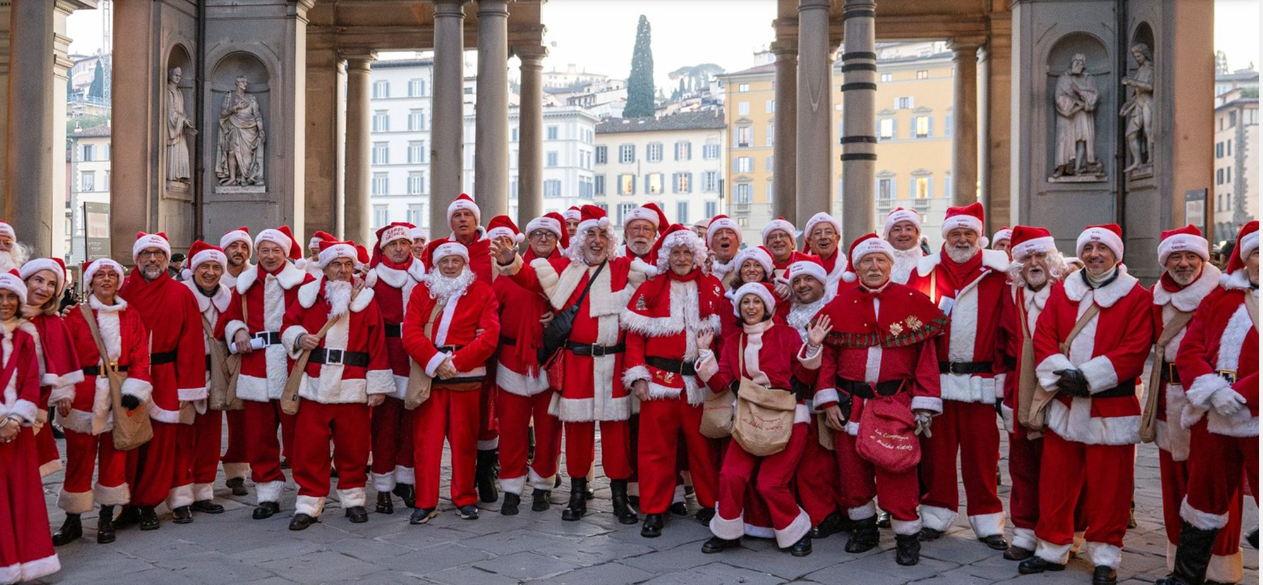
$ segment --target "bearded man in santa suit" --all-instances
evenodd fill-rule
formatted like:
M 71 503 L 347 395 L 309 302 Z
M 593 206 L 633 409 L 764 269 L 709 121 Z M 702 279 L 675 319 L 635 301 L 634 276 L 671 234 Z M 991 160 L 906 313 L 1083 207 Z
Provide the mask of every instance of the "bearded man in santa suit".
M 493 286 L 500 309 L 500 350 L 496 369 L 497 405 L 501 435 L 501 456 L 500 485 L 505 493 L 501 514 L 516 515 L 527 484 L 532 488 L 532 511 L 546 511 L 549 507 L 549 496 L 556 480 L 562 425 L 548 410 L 552 395 L 547 374 L 542 370 L 537 353 L 542 342 L 544 323 L 553 317 L 552 309 L 542 295 L 526 290 L 507 278 L 498 278 Z M 524 263 L 538 259 L 557 259 L 569 244 L 564 218 L 559 213 L 551 212 L 530 221 L 527 226 L 527 247 Z M 508 216 L 499 216 L 492 221 L 488 234 L 493 239 L 505 238 L 517 243 L 522 236 Z M 534 457 L 527 466 L 533 427 Z
M 358 252 L 353 242 L 322 242 L 318 259 L 323 276 L 299 287 L 296 303 L 286 309 L 281 343 L 293 360 L 306 351 L 310 356 L 299 380 L 298 395 L 301 399 L 294 424 L 296 436 L 303 438 L 294 444 L 292 468 L 299 489 L 295 513 L 288 528 L 293 531 L 305 530 L 321 516 L 330 487 L 331 463 L 329 444 L 333 444 L 332 462 L 338 467 L 338 498 L 347 518 L 353 523 L 368 522 L 365 487 L 371 439 L 370 408 L 380 406 L 387 395 L 397 392 L 385 343 L 385 333 L 374 290 L 351 283 Z
M 1140 409 L 1135 387 L 1153 344 L 1152 296 L 1122 264 L 1124 246 L 1119 225 L 1090 226 L 1077 238 L 1076 251 L 1085 266 L 1054 287 L 1037 324 L 1033 342 L 1039 385 L 1057 393 L 1047 408 L 1039 487 L 1039 518 L 1035 533 L 1038 540 L 1035 555 L 1018 565 L 1022 575 L 1064 569 L 1075 534 L 1075 509 L 1082 493 L 1088 555 L 1094 567 L 1093 583 L 1099 585 L 1115 583 L 1127 526 L 1134 478 L 1134 445 L 1139 441 Z
M 6 271 L 19 268 L 27 261 L 29 253 L 25 245 L 18 242 L 14 228 L 7 222 L 0 220 L 0 271 Z
M 631 387 L 640 404 L 641 418 L 638 459 L 641 509 L 646 515 L 641 535 L 648 538 L 660 537 L 675 488 L 678 444 L 681 436 L 687 446 L 688 466 L 701 510 L 697 513 L 697 520 L 708 523 L 714 514 L 718 477 L 718 449 L 714 441 L 701 435 L 699 430 L 705 386 L 699 382 L 693 364 L 699 356 L 696 338 L 701 331 L 719 332 L 720 319 L 716 312 L 723 294 L 722 284 L 715 278 L 700 271 L 706 255 L 705 245 L 686 227 L 676 224 L 669 227 L 655 245 L 658 277 L 639 286 L 620 317 L 621 327 L 628 332 L 623 385 Z
M 901 284 L 907 283 L 910 276 L 916 269 L 918 263 L 924 254 L 920 247 L 921 229 L 920 213 L 900 207 L 892 210 L 885 219 L 883 229 L 883 237 L 891 245 L 895 252 L 895 261 L 892 267 L 891 278 L 893 282 Z
M 260 231 L 254 242 L 259 262 L 239 275 L 229 308 L 221 315 L 214 334 L 228 343 L 232 352 L 242 354 L 236 394 L 245 404 L 244 415 L 251 474 L 256 487 L 257 506 L 253 513 L 254 519 L 266 519 L 280 511 L 279 501 L 285 479 L 280 466 L 283 445 L 285 454 L 293 454 L 294 418 L 282 412 L 279 403 L 289 375 L 287 351 L 280 341 L 286 311 L 297 303 L 299 287 L 315 279 L 293 263 L 302 251 L 288 226 Z M 279 426 L 281 439 L 276 438 Z
M 1010 259 L 1002 252 L 982 249 L 980 242 L 984 223 L 982 204 L 949 208 L 941 230 L 945 241 L 941 253 L 923 258 L 907 284 L 926 295 L 947 315 L 949 322 L 945 337 L 937 344 L 943 413 L 933 434 L 922 441 L 925 453 L 921 460 L 921 473 L 928 490 L 922 499 L 923 541 L 939 538 L 957 520 L 958 498 L 957 455 L 961 460 L 959 474 L 965 486 L 969 523 L 978 539 L 994 550 L 1006 550 L 1004 508 L 997 494 L 996 470 L 999 458 L 999 432 L 995 423 L 995 403 L 1003 398 L 1005 370 L 1002 345 L 999 341 L 1001 297 L 1008 293 L 1007 274 Z
M 1220 531 L 1229 530 L 1227 537 L 1236 542 L 1240 528 L 1232 528 L 1232 509 L 1240 504 L 1239 486 L 1245 481 L 1257 504 L 1259 491 L 1259 382 L 1258 302 L 1259 288 L 1259 222 L 1253 220 L 1241 228 L 1222 283 L 1223 292 L 1204 301 L 1196 313 L 1177 354 L 1176 363 L 1181 380 L 1188 384 L 1181 423 L 1192 428 L 1188 466 L 1188 491 L 1179 513 L 1183 520 L 1172 576 L 1158 582 L 1167 585 L 1198 585 L 1205 580 L 1226 581 L 1241 575 L 1238 563 L 1235 574 L 1212 574 L 1219 548 L 1217 537 Z
M 646 265 L 650 267 L 656 266 L 656 259 L 652 252 L 659 235 L 670 225 L 664 213 L 657 204 L 651 202 L 631 210 L 624 218 L 624 247 L 621 251 L 621 255 L 634 259 L 639 259 Z
M 393 375 L 394 389 L 379 406 L 372 409 L 372 478 L 377 495 L 376 512 L 389 514 L 394 512 L 392 494 L 399 496 L 407 508 L 415 507 L 415 479 L 413 447 L 413 412 L 404 408 L 411 362 L 402 344 L 402 324 L 412 291 L 425 277 L 424 265 L 412 255 L 412 224 L 395 222 L 377 229 L 375 244 L 365 282 L 374 292 L 374 298 L 383 319 L 386 351 Z
M 191 486 L 174 485 L 178 470 L 191 464 L 186 457 L 179 457 L 177 446 L 182 409 L 195 407 L 191 403 L 207 399 L 205 353 L 199 308 L 191 290 L 171 277 L 169 272 L 170 246 L 165 235 L 139 233 L 133 247 L 135 267 L 119 289 L 119 293 L 139 314 L 149 334 L 150 370 L 153 388 L 149 409 L 154 438 L 128 455 L 132 489 L 131 505 L 122 511 L 117 523 L 120 528 L 138 523 L 143 531 L 157 529 L 159 524 L 154 507 L 165 502 L 177 521 L 183 523 L 191 520 L 190 505 L 194 502 Z
M 246 449 L 247 440 L 245 424 L 245 409 L 226 411 L 225 416 L 227 423 L 227 446 L 221 459 L 227 487 L 231 490 L 234 496 L 244 496 L 249 495 L 244 482 L 250 471 L 250 460 Z M 230 296 L 236 288 L 239 277 L 254 266 L 250 261 L 253 254 L 253 240 L 247 227 L 243 226 L 227 232 L 220 238 L 219 245 L 225 255 L 226 265 L 218 283 L 227 290 Z M 217 325 L 217 321 L 211 321 L 212 325 Z
M 721 281 L 727 291 L 731 283 L 730 276 L 740 267 L 734 262 L 742 243 L 742 230 L 737 222 L 725 215 L 719 215 L 712 219 L 707 226 L 705 232 L 705 241 L 711 256 L 709 264 L 709 273 Z
M 826 287 L 831 290 L 836 290 L 848 266 L 846 255 L 840 252 L 841 224 L 837 219 L 824 212 L 819 212 L 808 220 L 805 227 L 803 251 L 817 256 L 820 260 L 825 269 L 827 276 Z
M 499 306 L 491 286 L 477 279 L 469 268 L 467 248 L 458 242 L 447 242 L 435 248 L 431 255 L 434 264 L 422 286 L 413 290 L 405 317 L 403 345 L 406 352 L 433 380 L 429 396 L 417 409 L 415 415 L 415 453 L 419 475 L 416 508 L 410 519 L 411 524 L 424 524 L 437 515 L 443 444 L 445 440 L 450 444 L 451 462 L 450 496 L 460 518 L 470 520 L 478 519 L 477 497 L 473 483 L 479 409 L 479 391 L 487 376 L 486 364 L 497 348 L 500 333 Z
M 632 412 L 632 400 L 621 378 L 625 345 L 620 338 L 619 316 L 638 285 L 645 280 L 645 274 L 632 269 L 633 260 L 625 256 L 613 257 L 616 234 L 603 209 L 585 204 L 582 220 L 563 258 L 533 260 L 528 268 L 512 247 L 498 241 L 492 241 L 492 251 L 500 272 L 528 290 L 545 295 L 555 312 L 577 305 L 573 327 L 561 357 L 565 362 L 561 393 L 555 413 L 565 426 L 565 446 L 568 474 L 572 478 L 570 501 L 563 513 L 563 520 L 578 521 L 586 512 L 585 492 L 588 472 L 594 459 L 595 427 L 599 420 L 601 427 L 604 472 L 610 479 L 614 514 L 622 524 L 634 524 L 639 520 L 629 504 L 627 480 L 631 475 L 629 418 Z M 585 294 L 589 279 L 594 279 L 590 290 Z

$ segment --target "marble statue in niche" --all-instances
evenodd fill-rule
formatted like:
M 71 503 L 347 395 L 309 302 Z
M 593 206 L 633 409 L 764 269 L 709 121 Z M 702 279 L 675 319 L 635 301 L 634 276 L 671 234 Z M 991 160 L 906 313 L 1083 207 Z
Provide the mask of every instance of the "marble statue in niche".
M 1137 68 L 1134 74 L 1123 78 L 1122 86 L 1131 88 L 1133 94 L 1124 104 L 1119 114 L 1127 119 L 1125 134 L 1129 152 L 1129 163 L 1123 172 L 1134 172 L 1151 165 L 1154 143 L 1152 128 L 1153 73 L 1152 54 L 1149 47 L 1144 42 L 1131 46 L 1131 53 L 1137 64 Z
M 220 186 L 260 186 L 264 184 L 264 152 L 265 136 L 263 118 L 256 98 L 247 92 L 248 82 L 246 77 L 240 76 L 235 79 L 235 89 L 225 95 L 219 114 L 219 143 L 216 164 L 216 173 Z
M 1055 165 L 1051 180 L 1104 180 L 1104 166 L 1095 154 L 1095 116 L 1100 94 L 1092 77 L 1086 70 L 1086 58 L 1081 52 L 1072 56 L 1070 68 L 1058 77 L 1055 88 L 1054 103 L 1057 116 L 1056 126 Z

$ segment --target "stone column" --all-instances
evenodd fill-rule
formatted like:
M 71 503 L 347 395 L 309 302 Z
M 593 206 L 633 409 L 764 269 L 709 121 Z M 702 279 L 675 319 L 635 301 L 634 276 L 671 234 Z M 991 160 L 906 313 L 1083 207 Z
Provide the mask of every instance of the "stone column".
M 981 82 L 986 84 L 986 104 L 979 114 L 988 121 L 985 131 L 979 138 L 984 155 L 979 172 L 985 179 L 984 199 L 991 233 L 1004 225 L 1015 225 L 1017 218 L 1013 214 L 1018 207 L 1012 201 L 1010 175 L 1010 115 L 1012 82 L 1011 37 L 1011 27 L 1008 15 L 992 17 L 991 32 L 987 41 L 985 75 L 980 75 Z
M 833 52 L 829 44 L 829 0 L 799 0 L 799 35 L 798 50 L 796 166 L 795 186 L 796 192 L 796 207 L 794 216 L 785 218 L 796 224 L 819 211 L 830 211 L 831 151 L 831 71 Z
M 954 56 L 953 107 L 952 206 L 968 205 L 978 200 L 978 133 L 977 54 L 981 39 L 953 39 L 951 46 Z
M 521 90 L 519 113 L 518 168 L 518 213 L 517 224 L 522 230 L 534 218 L 543 215 L 542 180 L 543 169 L 542 160 L 543 141 L 542 124 L 542 61 L 548 50 L 543 46 L 515 51 L 520 60 Z
M 22 1 L 11 3 L 9 91 L 7 107 L 9 148 L 6 153 L 7 179 L 4 210 L 4 219 L 12 224 L 20 241 L 30 246 L 31 257 L 48 256 L 52 250 L 53 228 L 54 201 L 61 201 L 53 193 L 53 172 L 65 170 L 53 166 L 64 150 L 64 144 L 54 144 L 54 124 L 63 122 L 53 119 L 54 47 L 54 3 L 45 1 Z
M 844 7 L 844 31 L 843 70 L 844 82 L 841 88 L 845 105 L 843 122 L 845 134 L 842 139 L 843 153 L 841 157 L 843 169 L 843 242 L 848 243 L 865 234 L 873 232 L 876 225 L 874 213 L 876 159 L 876 136 L 875 99 L 876 95 L 875 4 L 874 0 L 846 0 Z
M 68 47 L 72 39 L 67 36 L 67 19 L 75 7 L 60 2 L 56 4 L 53 36 L 54 58 L 53 77 L 51 89 L 53 96 L 52 128 L 53 134 L 52 188 L 50 196 L 53 203 L 51 231 L 52 237 L 49 255 L 64 258 L 69 251 L 69 239 L 66 235 L 66 223 L 70 221 L 65 207 L 70 194 L 67 187 L 66 150 L 67 129 L 65 123 L 67 112 L 67 90 L 68 70 L 73 64 L 68 58 Z
M 345 172 L 346 84 L 347 78 L 346 64 L 340 52 L 332 48 L 317 48 L 308 50 L 307 57 L 305 160 L 305 225 L 301 232 L 307 236 L 321 230 L 336 234 L 344 231 L 345 191 Z M 297 233 L 300 226 L 294 226 Z
M 435 0 L 434 64 L 433 71 L 431 158 L 432 179 L 429 234 L 431 238 L 443 237 L 449 233 L 446 217 L 447 204 L 460 193 L 462 184 L 461 174 L 463 162 L 463 116 L 462 112 L 463 80 L 464 21 L 463 0 Z
M 774 113 L 773 186 L 772 217 L 797 218 L 796 186 L 797 106 L 798 46 L 794 41 L 778 40 L 771 46 L 775 56 L 775 85 L 774 98 L 776 106 Z
M 373 51 L 358 51 L 343 54 L 347 63 L 346 143 L 345 160 L 345 211 L 342 238 L 364 243 L 372 242 L 373 229 L 371 218 L 370 190 L 371 176 L 370 160 L 371 152 L 371 81 L 370 76 L 371 64 L 376 57 Z
M 475 113 L 475 199 L 480 208 L 484 223 L 493 217 L 508 213 L 508 33 L 507 29 L 508 17 L 507 0 L 479 0 L 477 13 L 478 45 L 478 68 Z

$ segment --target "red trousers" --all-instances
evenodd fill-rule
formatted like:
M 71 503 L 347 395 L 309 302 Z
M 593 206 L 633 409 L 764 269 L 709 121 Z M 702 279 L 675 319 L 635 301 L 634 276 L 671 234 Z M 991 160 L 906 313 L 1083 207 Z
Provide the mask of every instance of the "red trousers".
M 372 469 L 374 486 L 377 492 L 391 492 L 398 483 L 415 484 L 414 459 L 414 411 L 406 410 L 403 400 L 387 396 L 381 405 L 373 408 L 371 413 L 372 425 Z
M 207 501 L 213 499 L 213 483 L 218 469 L 220 448 L 222 435 L 222 412 L 208 409 L 206 413 L 196 415 L 192 425 L 178 425 L 176 452 L 176 468 L 171 491 L 167 500 L 168 508 L 173 508 L 190 505 L 195 501 Z
M 548 491 L 552 489 L 558 468 L 562 426 L 560 421 L 548 413 L 552 392 L 544 391 L 530 397 L 517 395 L 500 388 L 497 393 L 497 408 L 501 438 L 499 458 L 501 467 L 499 477 L 502 489 L 507 493 L 522 495 L 529 482 L 530 488 Z M 534 422 L 535 447 L 534 456 L 528 468 L 529 438 L 532 418 Z
M 1234 583 L 1242 580 L 1243 570 L 1239 543 L 1242 523 L 1242 492 L 1239 481 L 1236 490 L 1229 496 L 1227 521 L 1215 540 L 1211 562 L 1207 571 L 1206 580 L 1222 583 Z M 1174 461 L 1169 452 L 1159 449 L 1159 456 L 1163 501 L 1163 518 L 1169 545 L 1167 551 L 1168 569 L 1173 568 L 1175 548 L 1178 544 L 1182 525 L 1181 508 L 1188 491 L 1189 471 L 1188 461 Z
M 641 420 L 638 447 L 638 465 L 640 489 L 640 508 L 644 514 L 664 514 L 671 505 L 677 478 L 677 451 L 681 435 L 687 445 L 688 465 L 698 503 L 704 508 L 715 508 L 719 470 L 718 447 L 714 440 L 702 436 L 699 431 L 702 415 L 702 407 L 690 405 L 683 391 L 679 397 L 652 399 L 641 402 L 640 409 Z
M 39 470 L 39 459 L 35 436 L 30 428 L 21 428 L 12 443 L 0 444 L 0 482 L 0 581 L 8 583 L 33 581 L 60 570 L 60 564 L 53 547 L 49 530 L 49 520 Z
M 1011 545 L 1033 551 L 1037 544 L 1034 531 L 1039 519 L 1039 482 L 1043 440 L 1042 436 L 1032 439 L 1028 437 L 1028 431 L 1019 427 L 1009 435 L 1009 466 L 1011 486 L 1009 508 L 1009 513 L 1014 527 Z
M 112 431 L 96 435 L 76 432 L 65 428 L 67 458 L 64 481 L 58 502 L 59 507 L 68 513 L 82 514 L 92 511 L 94 501 L 101 505 L 124 505 L 130 501 L 130 488 L 127 482 L 127 452 L 114 449 Z M 93 481 L 94 466 L 97 470 L 98 479 L 94 490 Z
M 227 421 L 227 445 L 221 459 L 226 479 L 245 478 L 249 475 L 250 467 L 250 461 L 247 450 L 246 423 L 245 409 L 225 411 L 225 417 Z
M 419 474 L 416 487 L 416 504 L 418 508 L 436 508 L 438 503 L 444 439 L 450 444 L 451 464 L 450 498 L 455 506 L 461 507 L 475 504 L 477 497 L 474 486 L 480 395 L 480 391 L 455 391 L 437 385 L 432 388 L 430 397 L 417 408 L 414 416 L 416 468 Z
M 251 478 L 256 483 L 256 496 L 258 502 L 278 502 L 286 479 L 281 470 L 280 463 L 282 443 L 286 453 L 293 454 L 296 417 L 282 413 L 278 399 L 266 402 L 244 401 L 245 407 L 244 413 L 247 442 L 246 450 L 250 460 Z M 278 426 L 280 430 L 280 441 L 277 436 Z
M 798 500 L 809 516 L 813 526 L 819 524 L 830 514 L 835 512 L 842 501 L 840 479 L 836 455 L 821 445 L 818 436 L 818 419 L 813 415 L 805 431 L 806 437 L 800 464 L 797 468 L 794 479 Z
M 793 424 L 790 441 L 781 452 L 765 457 L 752 456 L 733 441 L 726 450 L 719 478 L 718 509 L 710 524 L 711 531 L 720 538 L 733 539 L 741 537 L 745 533 L 744 505 L 749 485 L 753 477 L 755 490 L 769 513 L 779 547 L 791 546 L 810 530 L 812 525 L 807 513 L 798 504 L 789 486 L 801 459 L 805 445 L 812 438 L 807 423 Z
M 894 533 L 903 535 L 914 534 L 921 530 L 922 524 L 918 514 L 919 486 L 916 467 L 898 474 L 874 465 L 860 456 L 856 450 L 857 439 L 846 432 L 834 431 L 834 440 L 837 465 L 840 472 L 843 501 L 850 519 L 859 520 L 876 516 L 875 497 L 882 509 L 890 513 Z M 922 453 L 922 463 L 926 456 Z
M 957 453 L 960 459 L 959 472 L 965 488 L 969 522 L 976 536 L 980 538 L 1004 533 L 1005 522 L 1003 505 L 997 494 L 996 475 L 999 457 L 999 433 L 994 405 L 985 403 L 970 403 L 944 400 L 942 414 L 934 419 L 930 438 L 922 438 L 921 476 L 927 487 L 921 503 L 922 518 L 926 527 L 941 531 L 947 530 L 956 520 L 959 500 L 957 464 Z
M 177 443 L 181 425 L 151 420 L 153 439 L 138 448 L 127 452 L 127 466 L 129 482 L 132 487 L 131 505 L 141 507 L 154 507 L 165 502 L 169 495 L 177 472 Z
M 608 421 L 600 421 L 602 452 L 602 467 L 607 477 L 612 480 L 627 480 L 632 476 L 631 453 L 630 448 L 631 434 L 628 421 Z M 597 423 L 593 421 L 577 422 L 566 421 L 564 425 L 567 474 L 572 478 L 581 478 L 586 477 L 593 464 L 595 456 L 595 435 Z
M 1064 564 L 1074 539 L 1076 508 L 1082 506 L 1082 516 L 1087 528 L 1084 537 L 1088 545 L 1088 551 L 1092 565 L 1118 568 L 1121 558 L 1121 548 L 1127 528 L 1134 481 L 1134 445 L 1094 445 L 1068 441 L 1049 429 L 1044 435 L 1039 487 L 1039 520 L 1035 531 L 1039 541 L 1035 553 L 1046 561 Z
M 294 443 L 292 469 L 298 492 L 296 512 L 315 517 L 320 515 L 330 489 L 331 477 L 331 459 L 329 445 L 333 444 L 332 462 L 338 469 L 338 495 L 343 509 L 365 505 L 365 488 L 370 447 L 370 418 L 368 405 L 358 403 L 327 404 L 310 400 L 304 400 L 295 419 L 295 433 L 303 439 Z
M 479 404 L 477 436 L 477 450 L 493 450 L 499 447 L 499 430 L 496 403 L 497 388 L 494 382 L 495 378 L 495 369 L 498 365 L 497 359 L 493 358 L 486 363 L 488 374 L 479 392 Z

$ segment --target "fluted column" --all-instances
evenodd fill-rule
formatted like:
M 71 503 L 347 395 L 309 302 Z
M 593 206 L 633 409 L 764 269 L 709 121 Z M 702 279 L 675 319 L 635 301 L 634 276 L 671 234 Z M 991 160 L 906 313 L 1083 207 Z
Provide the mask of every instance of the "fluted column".
M 980 43 L 979 39 L 952 40 L 951 47 L 953 52 L 954 74 L 953 83 L 952 206 L 961 206 L 970 204 L 978 200 L 978 162 L 977 53 Z
M 773 181 L 772 217 L 796 218 L 797 214 L 796 187 L 797 96 L 797 69 L 798 47 L 794 41 L 779 40 L 771 46 L 775 56 L 775 84 L 774 97 L 776 106 L 774 113 Z
M 371 51 L 345 52 L 347 77 L 345 176 L 345 211 L 342 238 L 362 243 L 371 242 L 373 233 L 371 218 L 370 189 L 371 177 L 371 64 L 375 59 L 375 53 Z
M 531 219 L 543 215 L 542 186 L 542 155 L 543 145 L 542 122 L 542 61 L 548 50 L 542 46 L 516 50 L 520 60 L 521 90 L 519 113 L 518 168 L 518 213 L 517 223 L 523 230 Z
M 48 256 L 52 250 L 54 201 L 60 201 L 65 194 L 53 194 L 53 172 L 65 172 L 53 165 L 65 144 L 54 145 L 53 95 L 54 71 L 54 3 L 47 1 L 19 1 L 10 4 L 10 61 L 7 111 L 9 148 L 6 153 L 7 182 L 4 204 L 4 219 L 12 224 L 20 241 L 30 246 L 31 257 Z
M 508 34 L 507 27 L 508 17 L 507 0 L 478 0 L 478 70 L 475 112 L 475 199 L 479 206 L 484 221 L 508 212 Z
M 436 238 L 449 234 L 446 218 L 446 205 L 461 192 L 463 156 L 463 77 L 464 23 L 463 0 L 435 0 L 434 62 L 433 76 L 431 160 L 432 180 L 430 214 L 430 236 Z M 484 217 L 490 218 L 483 209 Z
M 831 142 L 831 83 L 832 49 L 829 44 L 829 0 L 799 0 L 798 47 L 796 166 L 795 184 L 796 194 L 795 215 L 786 218 L 796 223 L 818 212 L 830 210 Z
M 875 104 L 877 74 L 875 44 L 875 2 L 871 0 L 846 0 L 844 7 L 844 38 L 843 65 L 844 135 L 842 139 L 843 153 L 841 157 L 843 172 L 843 242 L 850 242 L 874 230 L 876 223 L 874 212 L 876 159 L 876 135 Z

